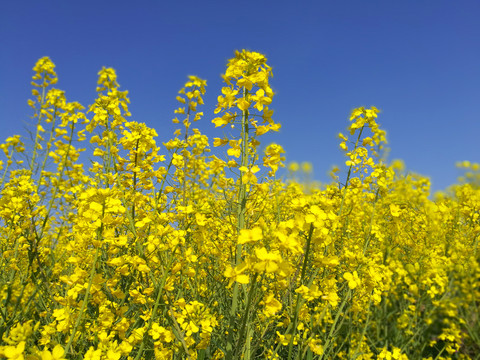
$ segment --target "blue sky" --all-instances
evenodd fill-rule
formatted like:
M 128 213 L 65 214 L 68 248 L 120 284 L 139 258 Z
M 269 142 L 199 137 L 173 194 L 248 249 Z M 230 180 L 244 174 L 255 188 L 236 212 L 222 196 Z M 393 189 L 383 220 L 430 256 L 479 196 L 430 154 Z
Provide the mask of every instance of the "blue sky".
M 344 163 L 336 135 L 347 127 L 350 112 L 354 107 L 374 105 L 382 110 L 378 121 L 387 132 L 390 148 L 389 159 L 404 159 L 407 169 L 431 177 L 433 190 L 440 190 L 455 182 L 458 173 L 454 162 L 464 160 L 479 161 L 480 118 L 477 111 L 480 100 L 480 1 L 409 0 L 401 1 L 341 1 L 181 1 L 44 1 L 1 1 L 0 6 L 0 138 L 26 133 L 24 126 L 30 120 L 31 110 L 26 103 L 30 97 L 32 68 L 38 58 L 48 55 L 56 65 L 59 82 L 56 86 L 66 92 L 68 101 L 78 101 L 86 106 L 94 102 L 97 73 L 104 66 L 115 68 L 121 88 L 130 92 L 132 120 L 143 122 L 157 130 L 160 143 L 171 138 L 173 110 L 177 107 L 175 96 L 191 73 L 207 80 L 205 115 L 198 127 L 212 138 L 223 134 L 210 123 L 222 84 L 220 76 L 235 50 L 244 48 L 265 54 L 273 68 L 271 83 L 276 95 L 271 106 L 275 111 L 274 119 L 282 124 L 281 131 L 267 138 L 266 142 L 278 142 L 286 150 L 287 161 L 310 161 L 313 165 L 316 180 L 329 181 L 327 174 L 333 164 Z

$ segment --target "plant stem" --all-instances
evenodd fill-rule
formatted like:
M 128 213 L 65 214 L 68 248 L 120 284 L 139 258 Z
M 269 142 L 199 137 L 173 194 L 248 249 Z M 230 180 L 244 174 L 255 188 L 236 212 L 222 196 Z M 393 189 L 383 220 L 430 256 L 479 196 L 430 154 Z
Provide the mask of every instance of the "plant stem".
M 291 336 L 289 344 L 289 348 L 288 355 L 287 359 L 290 360 L 292 354 L 293 348 L 293 344 L 296 331 L 298 319 L 298 315 L 300 310 L 301 296 L 298 292 L 297 294 L 295 312 L 294 316 Z M 313 233 L 314 228 L 313 223 L 310 226 L 309 233 L 307 239 L 307 241 L 303 264 L 300 281 L 300 284 L 303 285 L 305 277 L 308 260 L 311 246 L 311 241 Z
M 234 334 L 238 304 L 239 285 L 236 281 L 233 286 L 233 293 L 232 304 L 230 312 L 230 322 L 226 350 L 227 351 L 226 360 L 232 360 L 234 351 L 233 347 L 234 339 Z M 245 214 L 247 197 L 246 194 L 246 184 L 243 183 L 241 174 L 239 180 L 238 202 L 237 205 L 237 232 L 240 233 L 240 230 L 244 229 L 245 225 Z M 249 141 L 248 110 L 242 110 L 241 157 L 241 166 L 248 166 L 249 161 L 248 142 Z M 237 243 L 234 263 L 236 267 L 241 262 L 242 252 L 242 245 Z M 247 90 L 243 87 L 243 97 L 246 98 L 248 94 Z
M 93 281 L 93 276 L 94 278 L 96 268 L 96 264 L 98 257 L 100 247 L 97 247 L 92 267 L 90 274 L 89 282 L 87 286 L 86 292 L 82 305 L 80 312 L 75 324 L 68 342 L 64 350 L 66 355 L 68 352 L 73 342 L 76 332 L 81 321 L 87 305 L 89 298 L 90 289 Z

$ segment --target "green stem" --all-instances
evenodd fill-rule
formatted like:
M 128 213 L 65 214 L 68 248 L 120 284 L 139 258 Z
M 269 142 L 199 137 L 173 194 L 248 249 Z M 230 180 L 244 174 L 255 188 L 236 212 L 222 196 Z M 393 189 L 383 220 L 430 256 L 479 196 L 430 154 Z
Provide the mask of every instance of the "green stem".
M 238 305 L 239 284 L 236 281 L 233 286 L 233 292 L 232 305 L 230 311 L 230 320 L 227 343 L 226 346 L 226 360 L 230 360 L 233 359 L 234 332 L 236 320 L 236 316 Z M 246 184 L 243 184 L 242 177 L 240 174 L 237 209 L 237 228 L 238 234 L 245 226 L 245 213 L 247 196 L 246 198 Z M 249 158 L 248 145 L 249 135 L 248 116 L 249 114 L 247 109 L 242 112 L 242 129 L 241 138 L 242 142 L 241 147 L 241 166 L 248 167 Z M 242 245 L 237 243 L 234 263 L 236 267 L 241 262 L 242 252 Z M 248 94 L 247 90 L 243 87 L 243 97 L 246 98 Z
M 338 310 L 335 318 L 331 328 L 324 346 L 325 351 L 324 352 L 321 358 L 322 359 L 328 359 L 328 355 L 331 349 L 330 345 L 330 341 L 331 342 L 339 319 L 342 314 L 343 310 L 344 307 L 351 296 L 351 291 L 349 288 L 347 294 L 343 300 Z M 342 321 L 343 323 L 343 318 Z
M 290 360 L 292 355 L 293 347 L 293 343 L 296 331 L 301 302 L 301 297 L 300 293 L 297 293 L 295 312 L 294 316 L 291 336 L 289 344 L 289 348 L 288 355 L 287 359 Z M 300 283 L 302 286 L 304 281 L 306 272 L 307 266 L 311 245 L 311 241 L 313 233 L 314 228 L 313 223 L 310 226 L 306 247 L 303 265 L 301 274 Z
M 277 182 L 275 174 L 274 176 L 274 191 L 276 204 L 276 208 L 277 224 L 281 223 L 280 222 L 281 217 L 280 214 L 280 209 L 278 193 L 277 188 Z
M 71 335 L 67 344 L 64 350 L 65 354 L 68 354 L 70 348 L 74 339 L 76 332 L 81 321 L 86 307 L 88 302 L 90 290 L 96 270 L 96 264 L 98 257 L 100 247 L 97 247 L 92 267 L 90 274 L 89 282 L 87 286 L 86 292 L 82 305 L 80 312 L 78 316 Z
M 236 346 L 237 351 L 242 347 L 241 342 L 243 339 L 245 331 L 249 316 L 250 308 L 253 296 L 257 278 L 258 274 L 255 274 L 249 291 L 246 307 L 243 318 L 242 326 L 241 327 L 237 341 L 237 348 Z
M 355 358 L 360 351 L 360 348 L 362 344 L 363 339 L 366 333 L 370 320 L 370 315 L 372 314 L 371 307 L 372 302 L 372 298 L 370 298 L 368 306 L 367 315 L 360 339 L 358 344 L 355 350 L 354 354 Z
M 133 360 L 139 360 L 143 353 L 145 345 L 145 341 L 148 333 L 150 331 L 157 314 L 160 303 L 162 297 L 162 293 L 164 288 L 167 277 L 168 272 L 166 270 L 162 277 L 160 285 L 158 287 L 157 295 L 153 310 L 152 309 L 152 314 L 148 322 L 147 329 L 143 338 L 136 356 Z M 173 262 L 175 258 L 174 254 L 175 254 L 177 248 L 175 248 L 169 263 L 165 269 L 170 269 Z M 153 273 L 152 276 L 153 278 Z
M 31 161 L 30 165 L 30 169 L 32 173 L 33 174 L 36 155 L 39 137 L 39 125 L 41 124 L 42 116 L 42 108 L 45 102 L 45 96 L 46 86 L 44 85 L 42 87 L 42 94 L 40 104 L 40 110 L 38 114 L 37 128 L 36 132 L 35 141 L 33 148 L 32 158 Z M 44 72 L 43 83 L 44 84 L 45 84 L 45 74 Z
M 4 183 L 6 175 L 10 166 L 10 161 L 12 161 L 11 158 L 8 158 L 6 167 L 5 167 L 2 178 L 0 182 L 0 186 L 2 186 Z
M 352 169 L 353 165 L 350 165 L 345 184 L 344 188 L 343 193 L 342 199 L 340 207 L 338 214 L 339 217 L 342 213 L 343 208 L 345 199 L 346 197 L 346 192 L 348 187 Z M 354 151 L 357 149 L 359 141 L 362 135 L 365 125 L 360 129 L 360 131 L 355 144 L 354 148 L 353 152 Z

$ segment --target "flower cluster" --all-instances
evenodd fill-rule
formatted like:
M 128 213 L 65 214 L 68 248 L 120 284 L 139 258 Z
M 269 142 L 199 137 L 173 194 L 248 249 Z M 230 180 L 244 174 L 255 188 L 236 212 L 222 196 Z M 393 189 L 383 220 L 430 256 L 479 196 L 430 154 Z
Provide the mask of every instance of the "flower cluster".
M 114 69 L 104 68 L 98 73 L 97 96 L 85 114 L 83 105 L 68 101 L 64 92 L 53 87 L 58 81 L 53 61 L 42 57 L 34 67 L 32 108 L 36 122 L 31 143 L 14 134 L 0 144 L 2 150 L 0 192 L 0 358 L 20 360 L 248 359 L 475 359 L 480 351 L 479 326 L 480 272 L 480 190 L 477 163 L 461 162 L 465 176 L 447 192 L 430 196 L 429 179 L 407 172 L 401 161 L 386 162 L 386 134 L 377 121 L 379 112 L 375 107 L 353 109 L 347 134 L 338 134 L 345 157 L 345 175 L 336 167 L 333 183 L 320 186 L 312 181 L 310 163 L 290 163 L 288 180 L 277 176 L 285 160 L 282 146 L 269 143 L 259 155 L 260 136 L 281 127 L 272 120 L 271 70 L 264 55 L 243 50 L 229 60 L 213 121 L 216 128 L 230 126 L 233 135 L 213 138 L 214 147 L 228 146 L 225 157 L 211 151 L 208 137 L 192 126 L 205 115 L 200 110 L 206 90 L 206 81 L 191 75 L 177 97 L 179 104 L 173 122 L 179 126 L 172 139 L 164 139 L 160 147 L 157 131 L 140 122 L 130 121 L 128 92 L 121 90 Z

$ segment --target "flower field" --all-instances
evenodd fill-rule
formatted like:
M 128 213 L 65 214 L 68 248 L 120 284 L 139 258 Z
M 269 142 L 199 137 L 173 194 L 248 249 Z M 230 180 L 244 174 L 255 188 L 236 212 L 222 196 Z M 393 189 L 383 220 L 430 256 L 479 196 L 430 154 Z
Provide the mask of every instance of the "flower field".
M 296 163 L 290 165 L 290 180 L 275 176 L 286 160 L 280 144 L 262 144 L 262 135 L 281 129 L 273 119 L 274 94 L 270 86 L 271 70 L 264 55 L 242 50 L 228 62 L 214 114 L 203 115 L 202 108 L 207 82 L 192 75 L 178 94 L 174 122 L 178 126 L 171 140 L 143 124 L 130 120 L 128 92 L 120 89 L 114 69 L 104 67 L 99 73 L 96 98 L 88 108 L 66 99 L 64 92 L 54 87 L 57 82 L 54 63 L 45 56 L 34 67 L 32 98 L 29 102 L 36 124 L 30 140 L 11 135 L 0 146 L 3 151 L 0 176 L 0 358 L 40 360 L 83 359 L 96 360 L 145 359 L 480 359 L 480 173 L 478 164 L 462 162 L 465 177 L 447 193 L 430 197 L 429 179 L 406 172 L 402 163 L 385 161 L 386 134 L 377 121 L 379 112 L 375 107 L 353 109 L 347 131 L 339 134 L 339 145 L 345 156 L 345 175 L 332 170 L 332 182 L 321 187 L 294 179 L 301 171 Z M 230 135 L 211 139 L 195 128 L 196 121 L 206 121 Z

